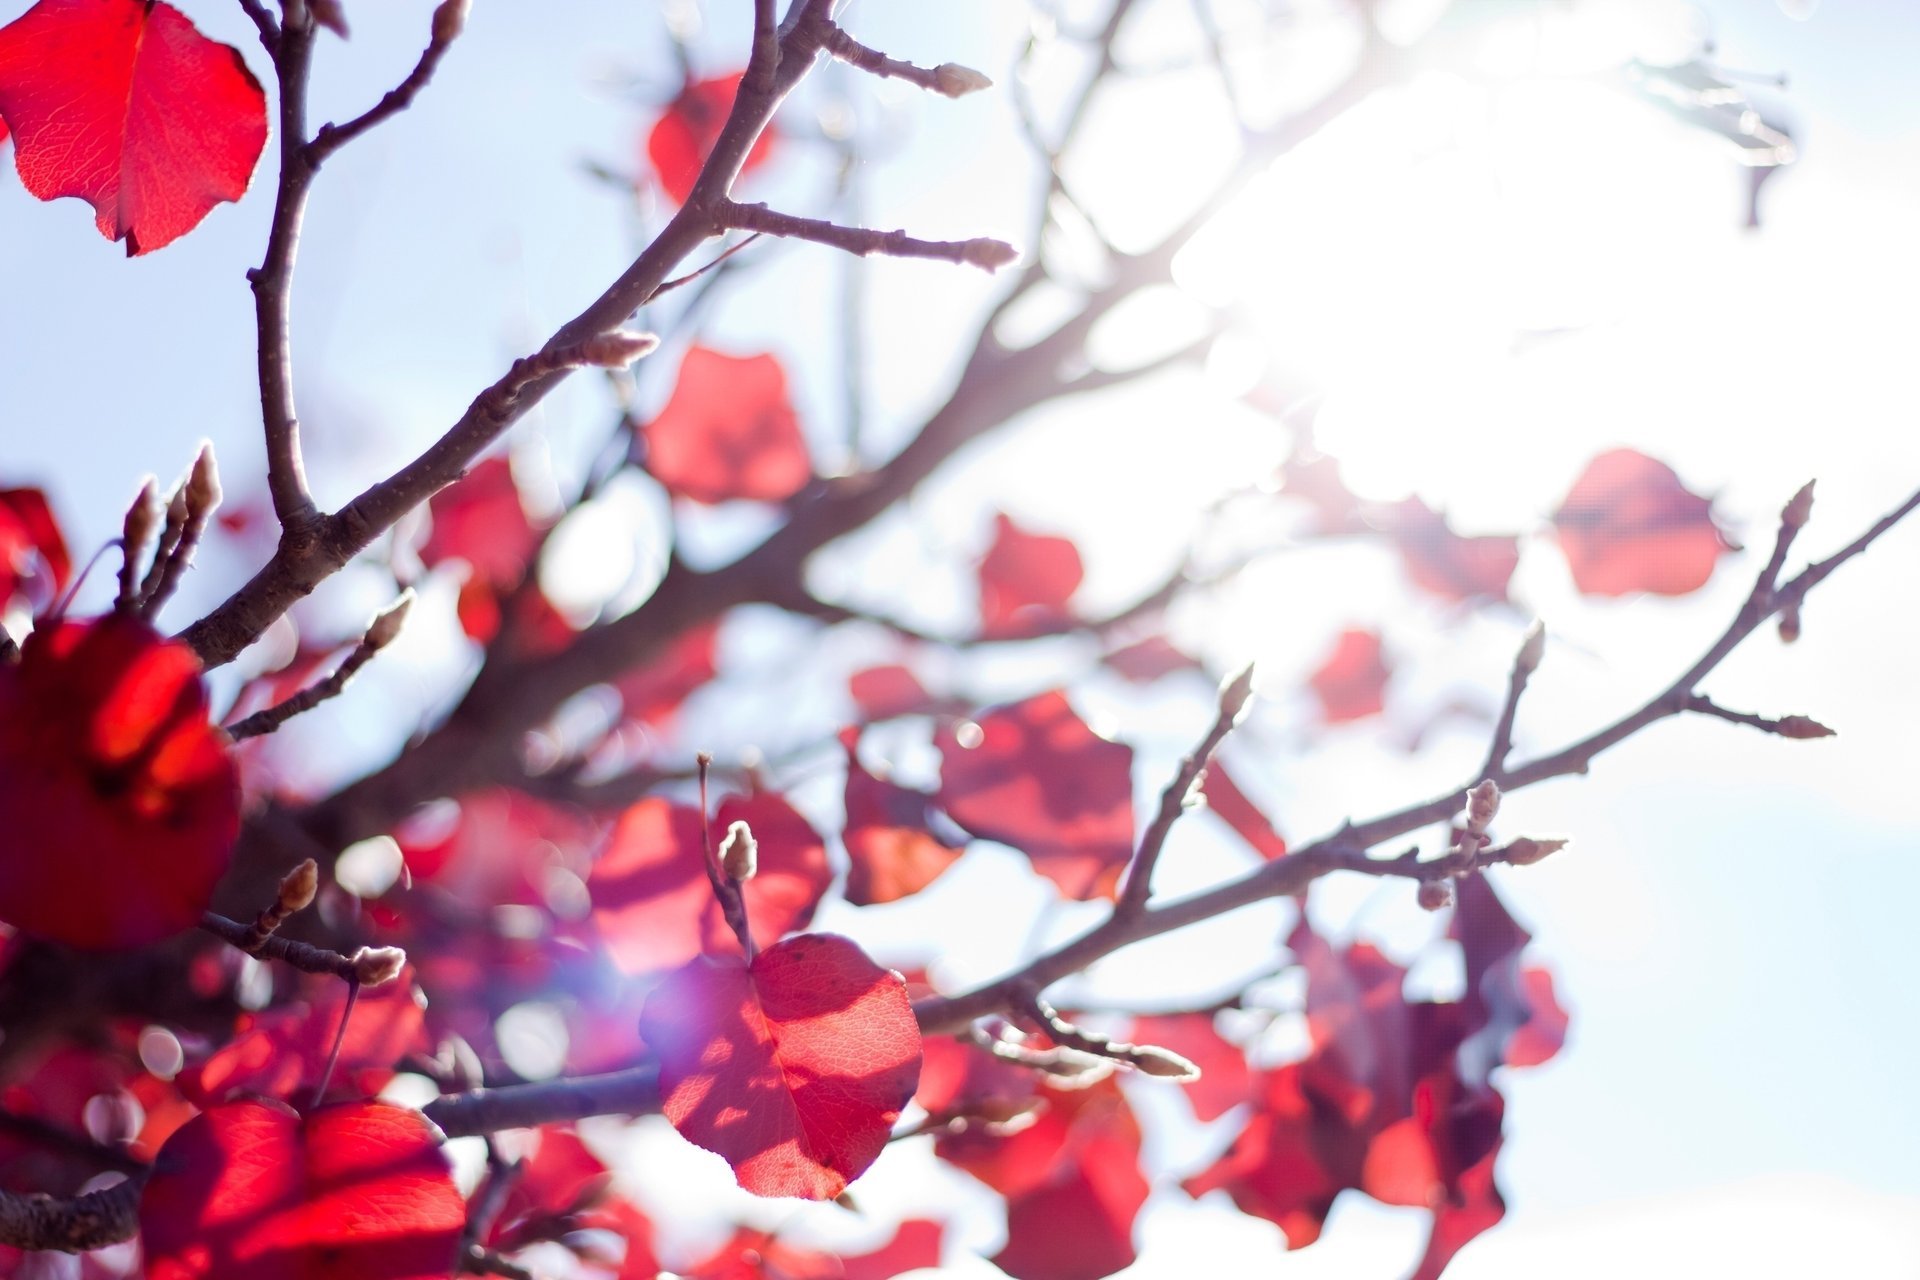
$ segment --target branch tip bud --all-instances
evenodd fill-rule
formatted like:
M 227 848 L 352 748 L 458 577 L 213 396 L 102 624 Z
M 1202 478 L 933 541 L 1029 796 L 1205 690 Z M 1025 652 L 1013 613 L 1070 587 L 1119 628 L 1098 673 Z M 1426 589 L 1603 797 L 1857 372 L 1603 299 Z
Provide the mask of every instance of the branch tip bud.
M 223 496 L 211 442 L 203 442 L 191 468 L 184 492 L 188 512 L 203 521 L 219 505 Z
M 1467 793 L 1467 829 L 1471 835 L 1483 835 L 1499 810 L 1501 794 L 1497 784 L 1491 779 L 1485 779 Z
M 1782 643 L 1791 644 L 1797 641 L 1802 633 L 1802 617 L 1800 608 L 1796 603 L 1782 609 L 1777 624 L 1778 635 Z
M 395 947 L 362 947 L 350 957 L 355 979 L 363 988 L 382 985 L 396 978 L 406 963 L 407 957 L 403 949 Z
M 463 32 L 471 6 L 470 0 L 442 0 L 433 13 L 431 41 L 437 45 L 446 45 L 458 38 Z
M 627 330 L 615 330 L 595 336 L 582 344 L 581 350 L 585 363 L 608 369 L 623 369 L 659 347 L 659 337 L 652 333 Z
M 991 272 L 1013 263 L 1020 254 L 1011 244 L 988 238 L 966 241 L 962 259 L 967 263 Z
M 1787 529 L 1797 530 L 1807 524 L 1810 518 L 1813 505 L 1815 481 L 1810 481 L 1800 488 L 1783 509 L 1781 515 L 1782 526 Z
M 1254 667 L 1251 661 L 1221 684 L 1219 699 L 1221 708 L 1231 721 L 1237 722 L 1243 714 L 1252 696 Z
M 734 882 L 744 882 L 753 878 L 757 869 L 757 843 L 747 822 L 738 820 L 731 823 L 717 855 L 724 873 Z
M 981 72 L 966 66 L 954 63 L 944 63 L 934 68 L 932 74 L 933 82 L 931 87 L 937 92 L 950 98 L 958 98 L 993 87 L 993 81 Z
M 152 538 L 167 509 L 159 497 L 155 478 L 148 475 L 127 511 L 123 523 L 124 551 L 129 558 L 136 558 Z
M 1569 842 L 1565 838 L 1542 839 L 1520 837 L 1511 842 L 1505 850 L 1504 859 L 1511 866 L 1528 866 L 1539 862 L 1566 846 Z
M 1779 719 L 1777 729 L 1778 735 L 1791 739 L 1807 740 L 1835 736 L 1835 730 L 1809 717 L 1802 715 L 1790 715 Z
M 278 906 L 280 911 L 286 914 L 296 913 L 308 907 L 316 896 L 318 885 L 318 872 L 317 863 L 309 857 L 294 868 L 281 880 L 278 891 Z
M 406 619 L 415 598 L 414 590 L 410 587 L 403 591 L 395 601 L 373 617 L 364 636 L 363 643 L 369 648 L 376 651 L 390 644 L 398 635 Z
M 1417 903 L 1424 911 L 1435 912 L 1451 907 L 1454 901 L 1454 889 L 1450 880 L 1429 880 L 1420 882 L 1417 892 Z
M 1539 666 L 1544 656 L 1545 638 L 1544 623 L 1537 618 L 1528 628 L 1515 661 L 1515 670 L 1524 675 L 1531 675 Z
M 1134 1047 L 1128 1057 L 1133 1066 L 1145 1074 L 1161 1078 L 1185 1082 L 1199 1079 L 1202 1073 L 1199 1067 L 1187 1058 L 1164 1048 L 1148 1045 Z

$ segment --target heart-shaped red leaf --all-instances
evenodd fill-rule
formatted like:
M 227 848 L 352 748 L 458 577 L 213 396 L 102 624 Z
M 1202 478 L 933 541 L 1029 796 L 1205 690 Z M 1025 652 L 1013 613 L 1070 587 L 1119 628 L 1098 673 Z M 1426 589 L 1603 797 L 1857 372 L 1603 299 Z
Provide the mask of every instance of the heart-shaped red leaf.
M 648 134 L 646 149 L 648 159 L 664 191 L 677 205 L 687 201 L 701 168 L 717 140 L 738 91 L 742 75 L 737 73 L 689 83 L 667 108 Z M 742 176 L 762 164 L 771 152 L 775 135 L 771 125 L 758 137 L 741 166 Z
M 174 7 L 151 0 L 43 0 L 0 33 L 0 111 L 14 131 L 17 170 L 26 189 L 41 200 L 76 195 L 93 205 L 101 234 L 127 243 L 129 255 L 152 251 L 192 229 L 217 202 L 237 200 L 244 193 L 267 136 L 264 93 L 234 48 L 205 38 Z
M 646 469 L 675 495 L 708 505 L 738 499 L 780 502 L 799 492 L 812 478 L 812 462 L 788 394 L 785 373 L 770 353 L 741 359 L 696 346 L 685 356 L 667 403 L 644 431 Z
M 1134 837 L 1131 773 L 1132 748 L 1100 738 L 1077 716 L 1063 694 L 1055 691 L 985 713 L 977 719 L 978 745 L 962 746 L 956 726 L 943 726 L 936 738 L 943 760 L 942 806 L 957 823 L 976 836 L 1005 843 L 1026 853 L 1037 870 L 1055 882 L 1066 895 L 1081 900 L 1114 895 L 1120 873 L 1131 856 Z
M 0 919 L 35 934 L 85 948 L 136 947 L 196 925 L 227 865 L 240 823 L 237 773 L 226 736 L 210 724 L 199 662 L 189 648 L 164 639 L 142 620 L 113 614 L 97 620 L 48 622 L 26 639 L 18 664 L 0 666 L 0 846 Z
M 149 1280 L 443 1280 L 450 1274 L 465 1221 L 465 1202 L 456 1189 L 433 1127 L 416 1111 L 371 1101 L 324 1108 L 304 1118 L 277 1101 L 243 1101 L 211 1109 L 181 1128 L 163 1148 L 141 1197 L 141 1236 Z
M 1383 709 L 1385 683 L 1390 673 L 1384 658 L 1381 637 L 1375 632 L 1362 629 L 1349 629 L 1341 633 L 1327 659 L 1308 679 L 1309 686 L 1321 704 L 1326 721 L 1331 724 L 1355 720 L 1379 713 Z
M 1618 448 L 1595 457 L 1577 479 L 1552 520 L 1578 590 L 1589 595 L 1617 596 L 1640 592 L 1670 595 L 1686 594 L 1705 584 L 1720 556 L 1733 547 L 1713 520 L 1711 501 L 1687 489 L 1671 466 L 1633 450 Z
M 802 934 L 770 947 L 746 965 L 739 958 L 697 959 L 667 977 L 650 997 L 641 1017 L 641 1032 L 661 1057 L 662 1111 L 685 1138 L 727 1159 L 741 1187 L 758 1195 L 832 1199 L 872 1163 L 886 1144 L 892 1124 L 915 1090 L 921 1055 L 920 1035 L 902 979 L 869 959 L 854 942 L 836 935 Z
M 628 973 L 658 972 L 681 964 L 698 955 L 736 955 L 740 948 L 715 899 L 703 864 L 705 857 L 698 810 L 649 797 L 625 811 L 589 878 L 595 924 L 616 965 Z M 779 795 L 763 794 L 723 801 L 716 818 L 715 847 L 732 821 L 747 821 L 759 847 L 757 873 L 742 886 L 749 924 L 757 945 L 766 946 L 806 923 L 833 878 L 821 837 Z
M 995 516 L 995 538 L 979 566 L 981 635 L 991 638 L 1016 638 L 1037 633 L 1071 619 L 1068 602 L 1083 580 L 1083 563 L 1075 544 L 1067 538 L 1029 533 L 1002 513 Z

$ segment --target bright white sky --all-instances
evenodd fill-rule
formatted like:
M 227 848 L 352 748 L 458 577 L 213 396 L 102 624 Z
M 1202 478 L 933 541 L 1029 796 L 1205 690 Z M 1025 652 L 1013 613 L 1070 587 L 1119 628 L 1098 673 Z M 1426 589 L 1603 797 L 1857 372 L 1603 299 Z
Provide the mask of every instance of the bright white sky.
M 1836 547 L 1920 482 L 1911 404 L 1920 213 L 1920 12 L 1903 5 L 1581 3 L 1543 39 L 1494 42 L 1487 63 L 1513 79 L 1496 90 L 1435 77 L 1365 109 L 1258 183 L 1179 267 L 1193 297 L 1242 304 L 1250 323 L 1237 352 L 1199 373 L 1044 416 L 1013 442 L 973 451 L 897 518 L 822 582 L 935 622 L 964 620 L 964 606 L 926 590 L 929 559 L 982 545 L 986 502 L 1080 539 L 1089 561 L 1088 608 L 1119 603 L 1164 571 L 1199 503 L 1270 468 L 1282 441 L 1231 398 L 1252 354 L 1320 393 L 1321 440 L 1368 494 L 1419 492 L 1469 530 L 1535 531 L 1586 457 L 1622 442 L 1666 458 L 1755 546 L 1801 481 L 1821 479 L 1809 552 Z M 1757 641 L 1709 685 L 1728 705 L 1815 715 L 1842 731 L 1835 741 L 1789 745 L 1716 724 L 1667 724 L 1601 762 L 1590 779 L 1538 788 L 1509 802 L 1514 828 L 1573 834 L 1573 851 L 1501 882 L 1574 1012 L 1573 1041 L 1557 1063 L 1509 1079 L 1508 1223 L 1460 1255 L 1460 1280 L 1557 1274 L 1911 1277 L 1920 1271 L 1912 935 L 1920 887 L 1908 722 L 1917 530 L 1905 529 L 1820 592 L 1799 646 Z M 313 205 L 297 310 L 310 466 L 324 501 L 337 502 L 423 444 L 502 366 L 598 292 L 636 245 L 621 198 L 582 176 L 580 161 L 631 168 L 638 120 L 622 88 L 668 82 L 655 5 L 480 5 L 464 41 L 413 114 L 332 162 Z M 82 548 L 110 535 L 141 471 L 173 476 L 210 435 L 237 497 L 260 467 L 245 267 L 256 261 L 269 208 L 264 189 L 168 250 L 128 265 L 75 206 L 39 207 L 0 176 L 0 482 L 46 481 Z M 1306 709 L 1288 690 L 1342 624 L 1382 622 L 1402 661 L 1383 732 L 1406 736 L 1454 698 L 1491 702 L 1526 615 L 1458 620 L 1407 604 L 1390 560 L 1291 556 L 1181 625 L 1220 664 L 1257 657 L 1274 702 L 1239 744 L 1287 832 L 1298 837 L 1451 784 L 1473 766 L 1483 729 L 1441 726 L 1414 757 L 1382 753 L 1378 727 L 1332 735 L 1300 753 Z M 1737 557 L 1694 602 L 1587 603 L 1574 594 L 1550 545 L 1526 548 L 1515 590 L 1556 638 L 1522 716 L 1522 751 L 1575 736 L 1661 685 L 1722 625 L 1753 562 Z M 1026 235 L 1030 177 L 1003 93 L 952 103 L 855 83 L 890 141 L 867 177 L 874 222 L 935 236 Z M 1719 146 L 1579 79 L 1596 61 L 1667 52 L 1691 22 L 1712 33 L 1725 66 L 1793 76 L 1782 104 L 1804 160 L 1767 190 L 1762 234 L 1738 228 L 1743 179 Z M 1314 1249 L 1279 1260 L 1275 1230 L 1173 1194 L 1149 1206 L 1137 1275 L 1395 1276 L 1419 1248 L 1414 1216 L 1344 1203 Z M 1206 77 L 1177 78 L 1164 99 L 1111 104 L 1076 181 L 1123 241 L 1165 223 L 1173 196 L 1221 161 Z M 872 447 L 883 450 L 933 399 L 989 282 L 945 267 L 873 265 Z M 834 331 L 840 263 L 810 248 L 769 259 L 715 330 L 734 349 L 784 352 L 822 459 L 840 449 Z M 852 28 L 897 55 L 1006 71 L 1025 17 L 1020 0 L 961 7 L 859 0 Z M 986 977 L 1077 916 L 1004 891 L 979 910 L 1004 852 L 981 848 L 931 897 L 930 913 L 978 923 L 940 958 L 954 980 Z M 1262 965 L 1285 915 L 1275 907 L 1114 960 L 1095 989 L 1176 999 Z M 356 111 L 411 65 L 431 3 L 349 4 L 354 44 L 325 50 L 319 118 Z M 700 1237 L 698 1208 L 733 1204 L 724 1168 L 646 1123 L 622 1161 L 678 1231 Z M 1081 699 L 1095 721 L 1142 742 L 1141 782 L 1152 784 L 1200 728 L 1194 698 L 1131 699 L 1101 685 Z M 430 709 L 449 692 L 445 615 L 362 678 L 364 705 Z M 518 431 L 522 461 L 565 469 L 606 427 L 599 401 L 576 386 Z M 912 1149 L 892 1152 L 860 1191 L 876 1215 L 981 1195 Z M 1401 892 L 1330 884 L 1315 906 L 1333 928 L 1354 916 L 1406 956 L 1433 930 Z M 900 961 L 920 958 L 925 916 L 842 908 L 821 919 Z M 825 150 L 797 141 L 755 194 L 809 209 L 829 188 Z M 1198 822 L 1183 827 L 1165 869 L 1173 889 L 1229 874 L 1237 856 Z M 1192 300 L 1164 294 L 1101 337 L 1116 360 L 1177 334 Z M 385 750 L 395 727 L 331 709 L 304 728 L 333 760 Z M 649 563 L 658 503 L 639 487 L 597 517 Z M 1189 1169 L 1225 1138 L 1157 1125 L 1152 1159 Z M 734 638 L 747 685 L 784 689 L 778 639 Z M 212 554 L 176 617 L 213 600 L 243 566 L 237 553 Z M 712 70 L 737 62 L 743 4 L 713 4 Z M 203 27 L 256 53 L 236 5 L 188 5 Z M 381 604 L 379 583 L 350 576 L 328 592 L 346 617 Z M 845 710 L 812 690 L 771 737 Z M 801 1231 L 845 1232 L 836 1210 L 795 1217 Z M 966 1240 L 991 1251 L 995 1226 L 983 1206 Z

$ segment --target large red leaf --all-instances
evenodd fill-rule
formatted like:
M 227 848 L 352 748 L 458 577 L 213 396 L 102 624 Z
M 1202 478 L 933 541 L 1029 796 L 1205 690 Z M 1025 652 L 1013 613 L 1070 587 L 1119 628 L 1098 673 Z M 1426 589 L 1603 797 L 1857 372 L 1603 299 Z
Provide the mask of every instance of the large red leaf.
M 1385 684 L 1390 673 L 1385 660 L 1381 638 L 1376 632 L 1362 629 L 1348 629 L 1341 633 L 1328 657 L 1308 679 L 1309 686 L 1320 702 L 1327 723 L 1342 723 L 1377 714 L 1383 709 Z
M 476 578 L 497 588 L 511 587 L 523 578 L 537 543 L 538 532 L 525 512 L 508 458 L 494 455 L 477 463 L 458 482 L 435 493 L 429 502 L 432 526 L 419 554 L 423 563 L 431 567 L 451 558 L 463 559 L 470 565 Z
M 133 947 L 153 942 L 196 925 L 230 859 L 239 824 L 237 773 L 226 736 L 210 724 L 199 662 L 187 647 L 164 639 L 142 620 L 114 614 L 97 620 L 48 622 L 26 639 L 18 664 L 0 667 L 0 840 L 0 919 L 30 933 L 86 948 Z
M 595 925 L 617 966 L 629 973 L 654 972 L 678 966 L 696 956 L 738 954 L 738 943 L 716 903 L 703 863 L 705 856 L 698 810 L 649 797 L 625 811 L 589 879 Z M 766 947 L 793 929 L 804 927 L 833 877 L 822 839 L 779 795 L 763 794 L 723 801 L 715 820 L 715 847 L 732 821 L 747 821 L 759 846 L 757 873 L 743 885 L 747 915 L 756 943 Z
M 989 711 L 976 720 L 981 737 L 977 746 L 962 746 L 954 726 L 943 726 L 936 739 L 943 758 L 942 806 L 967 832 L 1018 848 L 1067 895 L 1081 900 L 1114 895 L 1120 874 L 1130 858 L 1134 837 L 1130 748 L 1099 737 L 1076 715 L 1063 693 L 1055 691 Z
M 717 140 L 738 91 L 742 75 L 737 73 L 688 83 L 666 109 L 649 133 L 646 145 L 648 159 L 663 189 L 677 205 L 686 202 L 701 168 Z M 741 167 L 742 176 L 765 162 L 773 147 L 774 130 L 770 125 L 754 143 Z
M 742 1188 L 760 1195 L 834 1198 L 878 1156 L 899 1113 L 914 1093 L 921 1059 L 920 1034 L 901 977 L 871 961 L 853 942 L 835 935 L 802 934 L 762 951 L 754 960 L 698 958 L 667 977 L 650 997 L 641 1017 L 641 1031 L 660 1056 L 664 1113 L 685 1138 L 726 1158 Z
M 101 234 L 127 243 L 129 255 L 152 251 L 192 229 L 217 202 L 237 200 L 245 191 L 267 135 L 264 92 L 234 48 L 205 38 L 174 7 L 151 0 L 43 0 L 0 33 L 0 111 L 14 131 L 17 170 L 26 189 L 42 200 L 75 195 L 92 204 Z
M 812 463 L 788 394 L 784 371 L 772 354 L 735 358 L 703 347 L 693 347 L 684 358 L 667 403 L 644 431 L 647 470 L 675 495 L 708 505 L 738 499 L 781 502 L 799 492 L 812 478 Z
M 163 1147 L 141 1198 L 140 1217 L 148 1280 L 443 1280 L 450 1274 L 465 1220 L 465 1204 L 453 1182 L 435 1130 L 418 1112 L 379 1103 L 357 1103 L 320 1109 L 305 1117 L 277 1102 L 245 1101 L 218 1107 L 189 1122 Z
M 1058 626 L 1072 617 L 1068 602 L 1083 580 L 1082 558 L 1073 542 L 1063 537 L 1034 534 L 1018 527 L 1006 514 L 996 514 L 994 540 L 978 567 L 981 635 L 992 638 L 1018 638 Z
M 311 1004 L 301 1003 L 245 1016 L 235 1037 L 203 1062 L 181 1073 L 178 1080 L 184 1094 L 202 1108 L 247 1093 L 291 1101 L 305 1096 L 325 1068 L 339 1031 L 346 1002 L 344 985 L 328 977 Z M 377 1093 L 393 1076 L 396 1063 L 408 1052 L 427 1048 L 423 1033 L 425 1009 L 409 972 L 359 996 L 347 1022 L 334 1075 L 334 1087 L 360 1095 Z
M 22 587 L 44 580 L 44 589 L 38 593 L 46 604 L 67 585 L 72 566 L 65 541 L 42 491 L 31 488 L 0 490 L 0 612 Z
M 933 797 L 875 776 L 861 765 L 854 749 L 857 731 L 843 735 L 848 754 L 843 839 L 851 864 L 844 897 L 855 906 L 892 902 L 919 892 L 951 866 L 961 853 L 928 830 L 928 815 Z
M 1594 457 L 1574 484 L 1552 519 L 1578 589 L 1585 594 L 1615 596 L 1641 592 L 1671 595 L 1687 594 L 1705 584 L 1720 556 L 1733 547 L 1713 520 L 1710 500 L 1688 490 L 1669 465 L 1630 449 L 1616 449 Z

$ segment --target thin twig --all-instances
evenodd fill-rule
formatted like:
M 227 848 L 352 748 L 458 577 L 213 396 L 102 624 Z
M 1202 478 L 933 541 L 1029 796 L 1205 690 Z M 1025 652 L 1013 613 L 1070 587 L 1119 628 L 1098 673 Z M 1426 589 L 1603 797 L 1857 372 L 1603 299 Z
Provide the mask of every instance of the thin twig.
M 1536 620 L 1529 628 L 1516 655 L 1510 671 L 1507 691 L 1490 743 L 1488 754 L 1480 771 L 1482 777 L 1494 777 L 1504 765 L 1511 751 L 1518 705 L 1532 674 L 1538 667 L 1544 652 L 1545 633 L 1542 624 Z
M 442 24 L 435 21 L 433 36 L 408 75 L 372 107 L 343 125 L 323 124 L 305 148 L 305 161 L 311 169 L 318 170 L 327 158 L 355 139 L 407 109 L 430 81 L 439 64 L 451 47 L 454 33 L 443 38 Z
M 720 213 L 726 227 L 781 237 L 804 239 L 862 256 L 877 254 L 894 257 L 930 259 L 970 265 L 992 272 L 1017 260 L 1018 252 L 1005 242 L 986 237 L 959 241 L 933 241 L 910 236 L 904 230 L 882 231 L 867 228 L 842 226 L 828 221 L 773 211 L 765 205 L 727 201 Z
M 394 603 L 377 615 L 359 642 L 337 668 L 322 679 L 300 690 L 273 706 L 255 713 L 227 727 L 228 737 L 238 741 L 274 732 L 289 720 L 341 694 L 357 673 L 383 648 L 395 638 L 414 598 L 413 590 L 408 587 Z
M 383 981 L 397 974 L 405 958 L 400 949 L 363 947 L 349 954 L 286 938 L 275 934 L 260 944 L 257 950 L 248 953 L 267 960 L 277 960 L 303 972 L 329 975 L 350 982 L 379 985 L 371 979 L 384 975 Z M 209 911 L 202 914 L 200 929 L 242 950 L 251 935 L 251 926 Z

